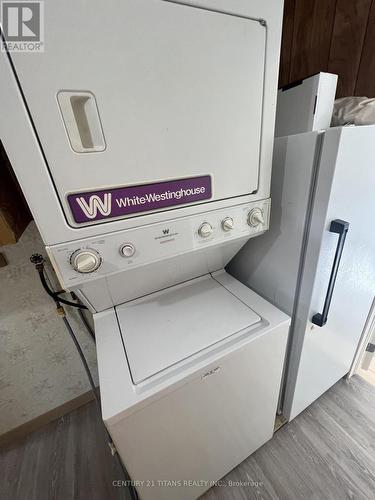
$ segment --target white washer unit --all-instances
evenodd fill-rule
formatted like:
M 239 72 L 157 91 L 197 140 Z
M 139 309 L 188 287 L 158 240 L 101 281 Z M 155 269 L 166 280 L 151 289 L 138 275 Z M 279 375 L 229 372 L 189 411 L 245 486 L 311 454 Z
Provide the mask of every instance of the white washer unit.
M 94 314 L 103 417 L 124 463 L 137 484 L 142 499 L 194 499 L 271 437 L 290 319 L 225 272 L 224 267 L 249 239 L 262 234 L 269 228 L 270 208 L 269 194 L 282 11 L 282 0 L 194 0 L 188 1 L 144 0 L 100 1 L 52 0 L 45 7 L 45 51 L 33 54 L 0 52 L 0 67 L 5 92 L 0 92 L 0 105 L 9 122 L 0 124 L 1 138 L 35 218 L 62 286 L 78 295 Z
M 95 315 L 103 418 L 132 478 L 138 482 L 137 489 L 142 500 L 188 500 L 195 499 L 272 437 L 289 321 L 288 317 L 224 271 L 220 271 L 124 304 Z

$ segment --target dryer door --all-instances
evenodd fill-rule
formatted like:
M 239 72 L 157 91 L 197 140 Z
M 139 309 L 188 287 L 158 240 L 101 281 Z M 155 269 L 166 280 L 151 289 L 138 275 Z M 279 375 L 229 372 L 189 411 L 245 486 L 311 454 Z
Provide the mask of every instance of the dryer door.
M 218 200 L 248 194 L 257 190 L 258 183 L 266 35 L 266 29 L 259 21 L 161 0 L 127 0 L 117 1 L 51 0 L 45 8 L 45 34 L 44 53 L 12 53 L 11 57 L 47 160 L 51 175 L 68 220 L 73 225 L 133 216 L 143 212 L 169 209 L 177 205 Z M 186 189 L 187 196 L 174 195 L 181 189 Z M 150 204 L 148 196 L 157 195 Z

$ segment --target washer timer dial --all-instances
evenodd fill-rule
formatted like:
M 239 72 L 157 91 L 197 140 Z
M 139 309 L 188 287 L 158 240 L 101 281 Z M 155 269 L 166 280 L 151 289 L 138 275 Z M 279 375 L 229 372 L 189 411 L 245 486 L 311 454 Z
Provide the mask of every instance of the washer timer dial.
M 71 255 L 70 262 L 74 270 L 80 273 L 86 274 L 91 273 L 95 271 L 100 267 L 102 260 L 98 252 L 92 249 L 78 249 Z

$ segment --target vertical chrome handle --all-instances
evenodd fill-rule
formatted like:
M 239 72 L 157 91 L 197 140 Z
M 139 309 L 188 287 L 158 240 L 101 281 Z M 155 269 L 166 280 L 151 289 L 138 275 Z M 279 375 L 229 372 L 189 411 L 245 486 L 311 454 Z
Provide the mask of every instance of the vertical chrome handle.
M 337 276 L 342 255 L 346 238 L 349 228 L 349 223 L 340 219 L 336 219 L 331 222 L 329 231 L 333 233 L 339 234 L 339 237 L 336 250 L 332 268 L 327 291 L 322 313 L 316 313 L 312 319 L 312 323 L 322 328 L 327 323 L 329 311 Z
M 60 91 L 57 96 L 58 102 L 70 144 L 73 150 L 78 153 L 96 152 L 103 151 L 106 147 L 102 128 L 95 97 L 91 92 L 83 91 Z

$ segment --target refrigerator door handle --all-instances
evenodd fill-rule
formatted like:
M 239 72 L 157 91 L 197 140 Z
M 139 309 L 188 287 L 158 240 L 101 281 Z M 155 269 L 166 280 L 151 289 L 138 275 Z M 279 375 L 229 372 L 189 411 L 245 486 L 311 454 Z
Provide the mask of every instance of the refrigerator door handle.
M 322 328 L 327 323 L 328 315 L 334 290 L 336 280 L 342 255 L 346 238 L 349 228 L 349 223 L 340 219 L 336 219 L 331 222 L 329 231 L 333 233 L 339 234 L 337 246 L 334 259 L 330 277 L 324 305 L 322 313 L 316 313 L 312 319 L 312 323 Z

